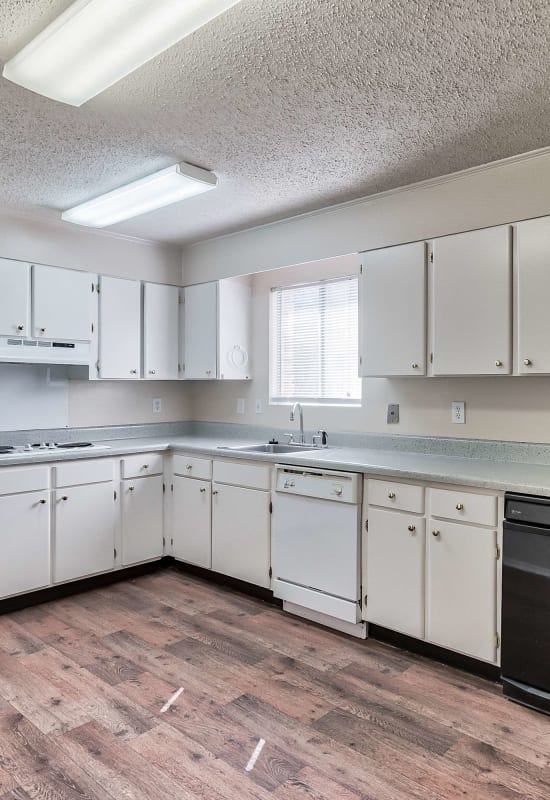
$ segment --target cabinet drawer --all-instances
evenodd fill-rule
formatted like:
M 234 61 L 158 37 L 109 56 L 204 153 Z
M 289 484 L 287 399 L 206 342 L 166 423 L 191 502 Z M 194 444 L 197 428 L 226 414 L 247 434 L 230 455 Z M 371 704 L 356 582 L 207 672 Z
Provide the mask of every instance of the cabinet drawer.
M 437 489 L 430 489 L 431 512 L 432 516 L 490 526 L 495 527 L 497 523 L 497 497 L 493 495 L 476 494 L 464 491 Z
M 415 513 L 424 513 L 424 487 L 390 481 L 372 480 L 368 481 L 368 501 L 370 505 L 375 505 L 393 509 L 407 511 Z
M 111 459 L 95 459 L 89 460 L 57 464 L 54 469 L 54 486 L 61 487 L 106 482 L 112 481 L 114 476 L 114 461 Z
M 185 455 L 173 455 L 173 473 L 177 475 L 206 480 L 212 479 L 212 460 L 203 458 L 191 457 Z
M 156 453 L 145 453 L 122 458 L 122 478 L 134 478 L 143 477 L 149 475 L 163 474 L 163 455 Z
M 264 490 L 270 490 L 270 466 L 251 464 L 247 464 L 225 461 L 213 461 L 213 481 L 249 488 Z
M 5 468 L 0 469 L 0 495 L 13 494 L 34 491 L 38 491 L 49 488 L 49 466 L 13 469 Z

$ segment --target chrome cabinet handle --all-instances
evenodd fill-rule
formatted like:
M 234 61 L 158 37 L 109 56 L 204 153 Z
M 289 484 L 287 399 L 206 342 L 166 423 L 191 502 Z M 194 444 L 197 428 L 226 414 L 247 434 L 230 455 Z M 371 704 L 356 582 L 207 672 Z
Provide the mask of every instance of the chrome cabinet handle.
M 334 490 L 334 494 L 337 496 L 341 496 L 343 492 L 343 491 L 342 487 L 336 487 Z
M 433 530 L 432 533 L 433 536 L 437 538 L 438 537 L 440 536 L 440 530 Z
M 413 532 L 416 530 L 416 526 L 412 524 L 408 525 L 408 531 L 412 533 Z
M 395 499 L 396 495 L 394 491 L 388 493 L 388 499 Z
M 152 369 L 154 370 L 149 370 L 149 374 L 156 374 L 156 370 Z
M 456 510 L 458 511 L 462 511 L 464 509 L 464 505 L 461 503 L 457 503 L 456 506 Z

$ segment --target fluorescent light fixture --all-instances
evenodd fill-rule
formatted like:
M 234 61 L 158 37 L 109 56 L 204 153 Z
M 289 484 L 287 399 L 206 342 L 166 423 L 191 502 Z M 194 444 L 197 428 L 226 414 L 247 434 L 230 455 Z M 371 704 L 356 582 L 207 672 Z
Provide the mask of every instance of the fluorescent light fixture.
M 119 222 L 183 200 L 215 188 L 217 184 L 217 178 L 212 172 L 184 163 L 180 163 L 116 189 L 63 212 L 62 220 L 85 226 L 102 228 Z
M 9 80 L 39 94 L 70 105 L 79 106 L 230 8 L 241 0 L 77 0 L 3 66 L 3 76 Z

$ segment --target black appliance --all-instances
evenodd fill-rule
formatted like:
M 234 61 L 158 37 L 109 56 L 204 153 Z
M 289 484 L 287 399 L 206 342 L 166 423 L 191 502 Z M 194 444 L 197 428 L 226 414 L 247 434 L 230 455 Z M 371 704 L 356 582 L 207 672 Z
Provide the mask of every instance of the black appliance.
M 510 699 L 530 707 L 550 714 L 550 498 L 510 493 L 505 495 L 505 513 L 503 547 L 502 630 L 501 669 L 504 694 Z

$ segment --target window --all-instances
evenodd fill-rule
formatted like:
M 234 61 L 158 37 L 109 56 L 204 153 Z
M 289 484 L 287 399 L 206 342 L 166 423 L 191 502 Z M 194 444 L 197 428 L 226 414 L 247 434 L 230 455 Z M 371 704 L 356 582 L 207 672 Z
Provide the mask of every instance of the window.
M 270 400 L 275 403 L 299 401 L 318 404 L 359 405 L 361 398 L 361 381 L 358 375 L 358 280 L 355 276 L 307 284 L 271 289 L 271 325 Z

